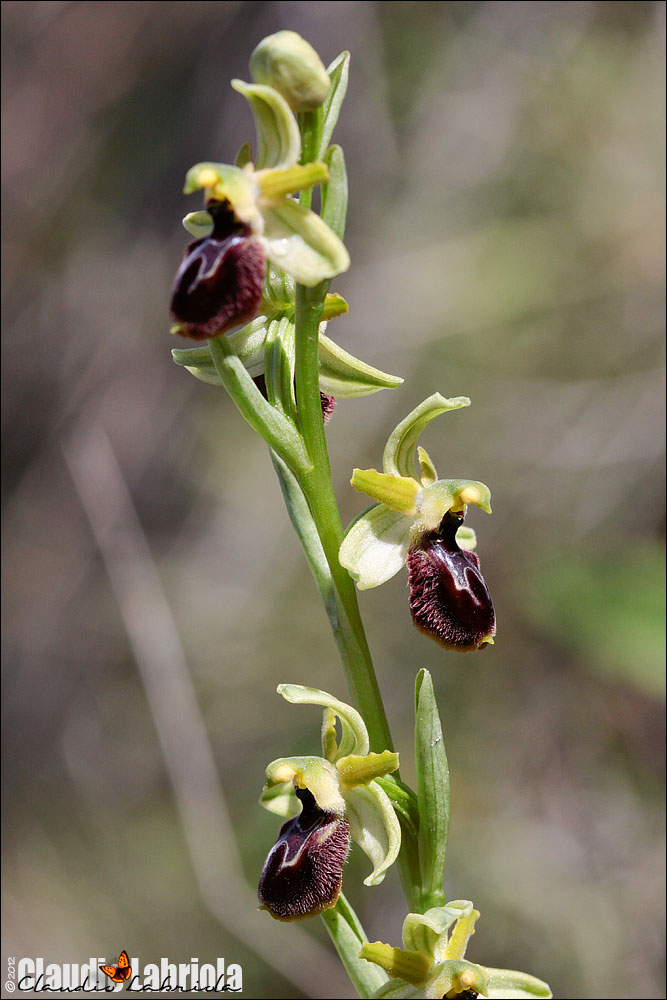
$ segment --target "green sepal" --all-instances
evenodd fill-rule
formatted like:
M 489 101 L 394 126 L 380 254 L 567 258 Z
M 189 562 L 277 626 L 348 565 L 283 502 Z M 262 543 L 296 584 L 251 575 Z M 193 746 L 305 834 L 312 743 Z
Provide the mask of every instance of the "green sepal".
M 414 457 L 414 452 L 419 436 L 432 419 L 442 413 L 470 405 L 470 400 L 466 397 L 447 398 L 436 392 L 412 410 L 396 427 L 388 439 L 383 456 L 383 470 L 388 474 L 418 478 Z
M 431 908 L 424 913 L 409 913 L 403 923 L 402 937 L 404 948 L 420 951 L 434 961 L 444 960 L 449 928 L 457 921 L 472 914 L 474 908 L 472 901 L 456 900 L 444 905 Z
M 417 509 L 417 501 L 421 491 L 419 485 L 414 479 L 381 473 L 374 469 L 366 470 L 355 468 L 350 483 L 355 490 L 364 493 L 391 510 L 407 516 L 415 515 Z
M 230 85 L 248 100 L 254 116 L 257 134 L 258 144 L 255 166 L 258 170 L 290 167 L 298 162 L 301 150 L 301 141 L 298 127 L 295 117 L 286 100 L 274 88 L 260 84 L 248 84 L 235 78 Z
M 402 949 L 378 941 L 365 943 L 362 947 L 360 953 L 360 957 L 379 966 L 392 978 L 398 978 L 419 987 L 425 985 L 429 972 L 430 964 L 427 958 L 417 951 Z
M 325 812 L 342 816 L 345 811 L 345 801 L 340 793 L 338 776 L 334 766 L 322 758 L 313 756 L 299 756 L 276 759 L 267 766 L 265 784 L 260 802 L 267 792 L 277 784 L 293 782 L 295 788 L 307 789 L 313 796 L 319 809 Z
M 400 824 L 387 795 L 376 781 L 372 781 L 367 785 L 361 785 L 345 789 L 344 796 L 346 807 L 346 817 L 349 823 L 351 836 L 373 863 L 373 872 L 363 880 L 366 886 L 376 885 L 383 881 L 386 872 L 396 859 L 400 850 L 401 838 Z
M 371 589 L 389 580 L 401 570 L 405 563 L 413 534 L 413 524 L 411 518 L 378 504 L 364 511 L 349 527 L 339 550 L 339 561 L 356 582 L 360 590 Z
M 394 388 L 402 384 L 402 379 L 371 367 L 342 349 L 329 338 L 320 332 L 319 364 L 320 386 L 323 392 L 341 398 L 353 398 L 373 394 L 384 388 Z M 264 351 L 269 322 L 269 316 L 261 315 L 240 330 L 225 336 L 253 378 L 265 372 Z M 205 344 L 196 348 L 172 349 L 172 356 L 175 363 L 187 368 L 195 377 L 210 384 L 222 385 L 212 359 L 209 346 Z M 334 294 L 326 298 L 324 309 L 331 315 L 339 315 L 347 311 L 347 304 L 341 296 Z M 276 311 L 271 315 L 271 319 L 280 319 L 279 302 L 275 301 Z M 293 302 L 287 306 L 287 316 L 293 319 Z
M 267 257 L 275 266 L 289 271 L 297 282 L 308 287 L 314 286 L 324 279 L 331 278 L 347 270 L 350 264 L 349 254 L 343 243 L 319 216 L 289 197 L 276 204 L 263 208 L 262 214 L 264 222 L 264 245 Z
M 326 154 L 340 111 L 347 90 L 349 71 L 350 53 L 344 50 L 326 69 L 330 80 L 330 87 L 321 109 L 322 123 L 319 148 L 317 158 L 322 159 Z
M 425 909 L 443 904 L 445 900 L 443 886 L 447 845 L 449 831 L 450 791 L 449 771 L 438 710 L 431 676 L 428 670 L 422 669 L 417 676 L 415 694 L 415 754 L 417 774 L 417 795 L 420 819 L 418 841 L 420 867 L 422 879 L 422 905 Z
M 340 239 L 344 238 L 348 204 L 348 182 L 344 155 L 340 146 L 332 146 L 328 151 L 324 161 L 328 169 L 329 179 L 322 187 L 322 203 L 321 216 L 331 229 Z
M 341 348 L 324 334 L 320 332 L 319 341 L 319 377 L 322 391 L 339 398 L 350 398 L 372 394 L 386 388 L 396 388 L 404 382 L 402 378 L 381 371 L 361 361 Z
M 490 968 L 487 968 L 489 991 L 494 998 L 511 997 L 532 997 L 551 998 L 553 994 L 547 983 L 535 977 L 519 971 Z
M 341 726 L 341 739 L 338 749 L 337 758 L 351 754 L 367 755 L 369 751 L 369 742 L 367 729 L 361 715 L 352 707 L 321 690 L 294 684 L 280 684 L 277 689 L 278 693 L 287 701 L 294 704 L 302 704 L 317 705 L 330 710 L 339 718 Z
M 394 772 L 399 768 L 399 755 L 395 752 L 386 750 L 381 753 L 372 752 L 364 756 L 352 754 L 338 759 L 336 765 L 342 785 L 347 788 L 355 787 L 361 784 L 367 784 L 371 781 Z
M 204 238 L 211 235 L 213 231 L 214 223 L 213 219 L 209 212 L 204 210 L 189 213 L 182 219 L 182 224 L 187 231 L 197 239 Z

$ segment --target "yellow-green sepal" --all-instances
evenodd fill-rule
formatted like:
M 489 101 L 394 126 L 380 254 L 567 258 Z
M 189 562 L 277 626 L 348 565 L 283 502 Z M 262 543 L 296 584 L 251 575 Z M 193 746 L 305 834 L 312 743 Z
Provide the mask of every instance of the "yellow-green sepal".
M 276 267 L 288 270 L 297 282 L 307 286 L 313 286 L 325 279 L 333 277 L 349 269 L 350 259 L 346 247 L 319 216 L 289 197 L 262 209 L 264 224 L 264 246 L 267 257 Z
M 371 589 L 389 580 L 400 571 L 405 563 L 413 535 L 413 519 L 390 509 L 382 504 L 377 504 L 364 511 L 349 527 L 339 550 L 339 561 L 356 582 L 360 590 Z
M 269 168 L 286 168 L 298 163 L 301 151 L 301 140 L 296 119 L 286 100 L 272 87 L 261 84 L 249 84 L 235 78 L 231 83 L 232 87 L 246 98 L 254 115 L 258 142 L 255 165 L 258 170 Z
M 491 968 L 487 967 L 486 971 L 488 975 L 488 996 L 499 998 L 507 997 L 520 998 L 528 998 L 532 997 L 551 998 L 553 994 L 547 983 L 535 977 L 519 971 Z
M 466 397 L 447 398 L 436 392 L 412 410 L 396 427 L 388 439 L 383 456 L 383 469 L 386 474 L 417 478 L 417 471 L 414 458 L 414 452 L 419 436 L 432 419 L 442 413 L 470 405 L 470 399 Z
M 408 516 L 414 515 L 417 511 L 417 501 L 422 491 L 418 483 L 412 478 L 381 473 L 374 469 L 363 470 L 355 468 L 350 482 L 354 489 L 364 493 L 393 511 Z
M 403 379 L 372 367 L 342 349 L 323 333 L 319 335 L 319 377 L 322 391 L 338 398 L 351 398 L 373 394 L 385 388 L 396 388 L 402 384 Z M 334 303 L 330 303 L 330 310 Z M 325 310 L 327 305 L 325 300 Z
M 341 735 L 340 744 L 337 748 L 335 759 L 352 754 L 367 755 L 369 751 L 369 741 L 367 729 L 361 715 L 351 706 L 321 690 L 301 685 L 289 684 L 280 684 L 277 689 L 278 693 L 287 701 L 294 704 L 317 705 L 335 714 L 341 725 Z

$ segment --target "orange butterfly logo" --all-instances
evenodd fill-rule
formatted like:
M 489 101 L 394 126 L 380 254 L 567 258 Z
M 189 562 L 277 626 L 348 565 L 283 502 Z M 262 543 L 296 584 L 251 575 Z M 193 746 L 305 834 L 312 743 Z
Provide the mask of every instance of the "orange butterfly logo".
M 131 968 L 127 952 L 125 950 L 120 953 L 117 965 L 102 965 L 101 970 L 115 983 L 121 983 L 126 981 L 130 978 L 131 972 Z

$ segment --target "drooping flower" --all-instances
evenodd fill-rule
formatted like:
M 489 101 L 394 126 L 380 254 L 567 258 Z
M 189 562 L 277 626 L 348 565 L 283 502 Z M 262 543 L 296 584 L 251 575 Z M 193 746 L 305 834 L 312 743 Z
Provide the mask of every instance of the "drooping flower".
M 479 914 L 470 901 L 456 900 L 443 906 L 429 909 L 424 914 L 409 913 L 403 924 L 403 948 L 397 948 L 378 942 L 364 944 L 360 953 L 361 958 L 380 966 L 390 978 L 375 994 L 375 998 L 412 998 L 416 1000 L 449 1000 L 473 1000 L 478 997 L 490 998 L 552 998 L 552 992 L 545 982 L 522 972 L 486 967 L 464 960 L 467 946 Z
M 292 703 L 320 705 L 324 708 L 322 735 L 323 757 L 290 757 L 274 760 L 266 769 L 266 782 L 260 801 L 265 808 L 282 816 L 292 815 L 301 803 L 301 811 L 283 825 L 263 867 L 258 890 L 260 904 L 277 920 L 291 920 L 307 918 L 335 905 L 341 888 L 343 868 L 352 841 L 358 843 L 373 863 L 373 872 L 364 880 L 367 885 L 379 884 L 398 854 L 400 846 L 400 827 L 389 798 L 376 780 L 398 769 L 398 755 L 392 752 L 370 753 L 367 729 L 358 712 L 325 692 L 297 685 L 280 685 L 277 692 Z M 341 725 L 340 741 L 336 732 L 336 719 Z
M 465 652 L 492 644 L 495 633 L 495 611 L 474 550 L 476 543 L 475 533 L 463 524 L 468 505 L 476 505 L 490 514 L 490 492 L 482 482 L 459 479 L 438 480 L 435 468 L 425 449 L 418 447 L 419 473 L 416 468 L 413 453 L 422 430 L 437 414 L 469 405 L 467 397 L 446 398 L 435 393 L 413 410 L 392 432 L 383 454 L 383 472 L 355 469 L 351 482 L 354 488 L 367 494 L 377 502 L 352 523 L 340 548 L 339 560 L 356 581 L 359 589 L 369 589 L 390 580 L 407 562 L 409 572 L 410 607 L 414 623 L 418 629 L 447 648 Z
M 317 214 L 300 205 L 289 195 L 327 180 L 329 168 L 319 161 L 299 166 L 301 143 L 296 119 L 285 99 L 270 86 L 235 81 L 231 85 L 248 99 L 255 116 L 258 141 L 256 164 L 248 163 L 243 167 L 204 161 L 191 168 L 186 177 L 185 194 L 204 189 L 207 210 L 188 214 L 182 222 L 197 239 L 188 247 L 174 282 L 170 309 L 180 334 L 202 340 L 223 333 L 255 317 L 260 307 L 267 260 L 310 287 L 349 268 L 349 256 L 343 243 Z

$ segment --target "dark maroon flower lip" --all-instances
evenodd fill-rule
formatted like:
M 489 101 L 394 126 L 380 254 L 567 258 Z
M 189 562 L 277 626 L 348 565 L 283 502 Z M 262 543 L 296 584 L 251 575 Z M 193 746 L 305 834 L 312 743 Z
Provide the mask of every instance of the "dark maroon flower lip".
M 263 247 L 247 225 L 239 221 L 226 203 L 210 203 L 208 209 L 213 218 L 214 228 L 212 234 L 189 245 L 174 281 L 171 303 L 171 315 L 179 322 L 181 334 L 196 339 L 204 339 L 222 334 L 239 325 L 249 322 L 257 313 L 260 305 L 266 264 Z
M 466 652 L 483 648 L 495 634 L 495 610 L 480 567 L 479 559 L 475 553 L 460 549 L 456 541 L 456 531 L 463 522 L 463 516 L 446 513 L 437 531 L 425 532 L 409 551 L 407 560 L 409 576 L 411 614 L 416 628 L 448 649 Z
M 343 867 L 349 853 L 350 839 L 349 823 L 342 817 L 319 809 L 312 794 L 306 790 L 297 789 L 296 793 L 302 804 L 302 812 L 282 825 L 277 841 L 270 852 L 263 867 L 258 889 L 259 902 L 274 918 L 285 921 L 309 918 L 335 905 L 341 888 Z

